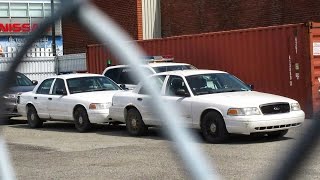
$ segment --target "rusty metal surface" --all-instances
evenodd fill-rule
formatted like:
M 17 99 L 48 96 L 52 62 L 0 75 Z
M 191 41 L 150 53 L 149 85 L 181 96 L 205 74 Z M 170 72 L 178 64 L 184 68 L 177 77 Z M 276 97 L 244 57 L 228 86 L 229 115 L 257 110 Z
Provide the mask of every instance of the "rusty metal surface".
M 114 59 L 110 51 L 106 50 L 105 49 L 103 46 L 99 45 L 88 45 L 87 48 L 86 59 L 87 59 L 86 63 L 87 69 L 88 72 L 93 73 L 101 74 L 103 71 L 107 66 L 107 61 L 108 59 L 112 60 L 112 64 L 114 65 L 118 64 L 118 61 Z
M 306 24 L 294 24 L 290 25 L 286 25 L 230 31 L 181 36 L 159 39 L 139 41 L 138 42 L 148 55 L 173 55 L 176 62 L 184 62 L 192 64 L 199 68 L 210 69 L 216 69 L 226 71 L 235 75 L 244 81 L 249 84 L 254 84 L 256 90 L 280 95 L 292 98 L 298 100 L 308 117 L 311 117 L 315 107 L 320 104 L 317 89 L 320 84 L 312 80 L 313 65 L 310 70 L 310 57 L 312 44 L 309 39 L 309 26 Z M 87 54 L 90 55 L 87 59 L 88 67 L 89 72 L 100 73 L 105 69 L 105 59 L 110 58 L 117 62 L 115 59 L 110 57 L 110 53 L 104 53 L 103 47 L 98 45 L 88 46 Z M 310 31 L 320 34 L 318 29 L 311 29 Z M 314 69 L 320 69 L 320 62 L 316 62 L 318 66 Z M 320 40 L 319 36 L 315 35 Z
M 315 110 L 320 109 L 320 98 L 319 94 L 320 86 L 320 23 L 310 23 L 310 31 L 309 36 L 310 40 L 309 44 L 310 48 L 309 52 L 310 56 L 310 62 L 309 64 L 311 68 L 311 73 L 312 91 L 312 95 L 311 93 L 312 99 L 312 108 Z

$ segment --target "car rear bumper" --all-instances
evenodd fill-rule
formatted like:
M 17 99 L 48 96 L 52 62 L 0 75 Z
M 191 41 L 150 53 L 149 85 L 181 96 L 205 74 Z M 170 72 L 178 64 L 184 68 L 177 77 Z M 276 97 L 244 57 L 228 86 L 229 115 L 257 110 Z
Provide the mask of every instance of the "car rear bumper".
M 303 111 L 295 111 L 297 112 L 292 112 L 283 114 L 271 115 L 248 116 L 247 117 L 241 116 L 225 117 L 226 127 L 229 133 L 244 134 L 248 134 L 262 132 L 269 132 L 273 131 L 284 130 L 300 126 L 304 121 L 305 119 L 305 115 Z
M 8 117 L 14 117 L 21 116 L 18 112 L 16 103 L 10 102 L 4 102 L 4 106 L 2 107 L 3 109 L 3 116 Z

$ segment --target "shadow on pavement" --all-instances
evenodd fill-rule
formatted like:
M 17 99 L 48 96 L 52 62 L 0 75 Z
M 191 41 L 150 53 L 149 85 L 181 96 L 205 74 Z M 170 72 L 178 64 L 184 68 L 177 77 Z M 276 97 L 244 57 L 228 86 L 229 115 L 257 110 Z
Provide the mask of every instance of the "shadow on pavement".
M 293 138 L 285 136 L 284 137 L 276 138 L 271 138 L 267 136 L 259 136 L 241 135 L 234 135 L 236 134 L 232 135 L 229 138 L 224 144 L 231 144 L 229 145 L 236 144 L 251 144 L 266 143 L 279 141 L 283 141 L 293 139 Z
M 94 133 L 102 135 L 112 136 L 127 137 L 132 137 L 127 133 L 125 125 L 120 125 L 98 124 L 94 124 L 91 130 L 92 131 L 86 132 L 89 133 Z M 73 123 L 66 122 L 52 121 L 48 121 L 43 124 L 43 127 L 32 130 L 39 131 L 52 131 L 68 133 L 79 133 L 76 129 Z M 149 128 L 149 129 L 148 133 L 144 136 L 136 137 L 134 138 L 144 138 L 157 140 L 161 140 L 165 139 L 162 134 L 160 128 Z M 18 121 L 13 123 L 9 125 L 6 125 L 12 128 L 25 129 L 32 129 L 28 126 L 27 121 L 18 120 L 20 121 Z
M 294 138 L 288 137 L 274 138 L 270 138 L 266 136 L 258 136 L 240 135 L 232 134 L 226 141 L 220 144 L 230 145 L 235 144 L 249 144 L 266 143 L 278 141 L 283 141 L 292 139 Z M 117 125 L 101 124 L 94 124 L 92 129 L 89 133 L 96 133 L 96 134 L 119 137 L 132 137 L 127 133 L 126 128 L 124 124 Z M 78 133 L 73 123 L 53 121 L 49 121 L 44 123 L 42 128 L 38 128 L 33 130 L 44 131 L 52 131 L 70 133 Z M 143 136 L 135 137 L 136 138 L 142 138 L 158 140 L 171 140 L 166 134 L 164 134 L 161 128 L 150 127 L 147 134 Z M 10 127 L 15 128 L 20 128 L 24 129 L 26 128 L 30 129 L 28 125 L 26 120 L 10 120 Z M 192 134 L 196 136 L 200 143 L 208 143 L 203 140 L 200 131 L 192 128 Z
M 119 125 L 108 125 L 96 127 L 98 128 L 98 131 L 96 133 L 104 135 L 113 136 L 129 137 L 140 138 L 144 138 L 158 140 L 163 140 L 167 139 L 163 134 L 161 130 L 161 128 L 155 128 L 153 127 L 149 128 L 147 134 L 142 136 L 137 136 L 137 137 L 129 135 L 129 134 L 126 129 L 126 126 L 123 124 Z

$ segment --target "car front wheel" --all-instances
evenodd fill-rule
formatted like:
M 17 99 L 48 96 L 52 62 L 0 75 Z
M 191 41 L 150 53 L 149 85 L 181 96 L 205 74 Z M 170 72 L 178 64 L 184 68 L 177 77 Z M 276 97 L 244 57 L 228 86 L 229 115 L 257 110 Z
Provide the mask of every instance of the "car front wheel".
M 34 128 L 38 128 L 42 127 L 43 123 L 44 122 L 40 119 L 34 106 L 29 106 L 27 112 L 27 119 L 29 127 Z
M 205 116 L 203 118 L 201 125 L 201 131 L 204 138 L 207 142 L 212 143 L 220 143 L 224 141 L 228 137 L 228 133 L 225 126 L 224 120 L 220 113 L 213 111 L 206 113 Z
M 126 125 L 127 131 L 128 131 L 130 135 L 136 136 L 140 136 L 146 134 L 148 128 L 144 123 L 142 119 L 141 115 L 137 109 L 133 108 L 132 108 L 130 109 L 129 109 L 127 114 L 126 121 Z
M 90 130 L 92 128 L 92 124 L 90 123 L 86 109 L 82 107 L 79 107 L 75 110 L 74 115 L 74 121 L 76 129 L 80 132 L 86 132 Z

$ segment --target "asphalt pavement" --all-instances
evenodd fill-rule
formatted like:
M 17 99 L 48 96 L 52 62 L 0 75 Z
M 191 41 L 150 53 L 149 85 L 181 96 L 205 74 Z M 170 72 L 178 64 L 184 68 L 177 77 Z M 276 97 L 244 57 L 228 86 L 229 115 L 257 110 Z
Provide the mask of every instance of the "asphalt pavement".
M 88 133 L 78 133 L 72 123 L 53 122 L 45 123 L 44 127 L 39 129 L 30 129 L 27 125 L 25 119 L 14 120 L 14 124 L 3 126 L 3 133 L 9 148 L 9 150 L 17 179 L 97 179 L 190 179 L 190 175 L 185 170 L 179 158 L 173 148 L 175 144 L 166 137 L 162 132 L 160 128 L 152 128 L 149 132 L 147 136 L 139 137 L 130 137 L 127 133 L 124 126 L 96 125 L 93 131 Z M 305 134 L 304 130 L 311 120 L 307 120 L 303 126 L 290 130 L 286 136 L 280 139 L 275 140 L 271 140 L 266 137 L 254 138 L 249 136 L 235 135 L 231 137 L 228 141 L 222 144 L 209 144 L 201 140 L 193 144 L 201 148 L 222 179 L 270 179 L 273 170 L 277 168 L 279 163 L 293 146 L 298 137 Z M 310 160 L 302 168 L 297 170 L 296 179 L 320 179 L 320 148 L 318 145 L 315 153 L 312 154 Z M 194 131 L 195 136 L 200 136 L 198 132 Z

